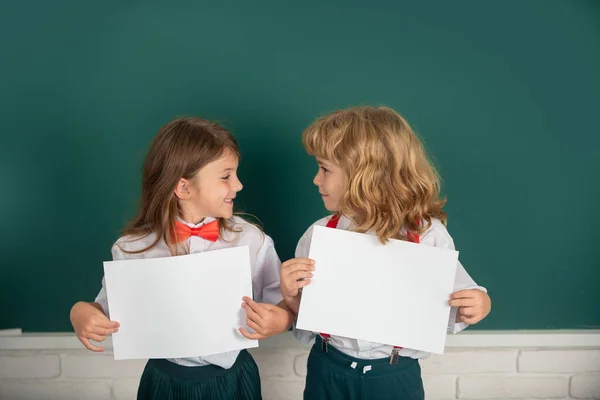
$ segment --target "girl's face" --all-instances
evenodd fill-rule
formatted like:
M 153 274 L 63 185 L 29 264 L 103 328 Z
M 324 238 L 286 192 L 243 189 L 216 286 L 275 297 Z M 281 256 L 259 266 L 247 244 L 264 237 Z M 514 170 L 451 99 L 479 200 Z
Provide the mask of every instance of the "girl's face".
M 233 201 L 237 194 L 243 187 L 237 176 L 238 158 L 232 150 L 226 149 L 220 158 L 202 167 L 191 180 L 181 179 L 175 191 L 180 203 L 183 219 L 190 223 L 200 223 L 205 217 L 222 218 L 230 218 L 233 214 Z
M 333 212 L 339 211 L 339 203 L 346 189 L 347 181 L 345 174 L 340 167 L 331 161 L 316 157 L 319 168 L 318 172 L 313 181 L 313 182 L 319 189 L 325 207 L 328 211 Z

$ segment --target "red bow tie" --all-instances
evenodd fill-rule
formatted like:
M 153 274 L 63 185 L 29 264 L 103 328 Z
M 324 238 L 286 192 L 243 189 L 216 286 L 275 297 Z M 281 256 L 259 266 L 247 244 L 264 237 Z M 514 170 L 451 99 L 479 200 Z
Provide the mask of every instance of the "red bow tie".
M 191 236 L 197 236 L 215 243 L 219 236 L 219 224 L 217 219 L 211 222 L 198 227 L 191 228 L 187 225 L 181 222 L 176 221 L 175 228 L 175 236 L 176 242 L 180 242 L 186 240 Z

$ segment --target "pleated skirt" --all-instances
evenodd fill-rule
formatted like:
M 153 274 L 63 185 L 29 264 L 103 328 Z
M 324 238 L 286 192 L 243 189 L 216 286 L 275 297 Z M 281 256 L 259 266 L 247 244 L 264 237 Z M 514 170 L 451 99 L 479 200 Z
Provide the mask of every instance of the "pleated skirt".
M 182 366 L 163 359 L 152 359 L 148 361 L 141 378 L 137 396 L 137 400 L 261 400 L 261 388 L 258 368 L 252 357 L 246 350 L 241 350 L 233 366 L 229 370 L 213 365 L 193 367 Z

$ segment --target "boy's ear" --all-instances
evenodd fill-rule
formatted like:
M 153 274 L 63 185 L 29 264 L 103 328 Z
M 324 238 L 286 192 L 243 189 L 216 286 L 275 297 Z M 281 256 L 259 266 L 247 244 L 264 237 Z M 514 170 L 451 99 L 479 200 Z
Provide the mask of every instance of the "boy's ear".
M 191 192 L 190 188 L 191 186 L 191 182 L 185 178 L 181 178 L 177 184 L 174 193 L 180 200 L 188 200 L 191 196 Z

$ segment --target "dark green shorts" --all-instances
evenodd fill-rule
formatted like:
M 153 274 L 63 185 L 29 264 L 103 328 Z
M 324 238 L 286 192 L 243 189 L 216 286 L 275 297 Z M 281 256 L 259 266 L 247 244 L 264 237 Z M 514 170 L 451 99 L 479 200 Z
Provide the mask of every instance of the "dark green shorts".
M 318 335 L 315 344 L 312 348 L 308 359 L 306 385 L 304 393 L 304 400 L 390 400 L 394 399 L 419 400 L 424 400 L 424 392 L 419 361 L 415 359 L 400 356 L 397 364 L 391 365 L 388 358 L 370 360 L 351 357 L 341 352 L 329 344 L 327 352 L 323 352 L 321 346 L 321 340 Z

